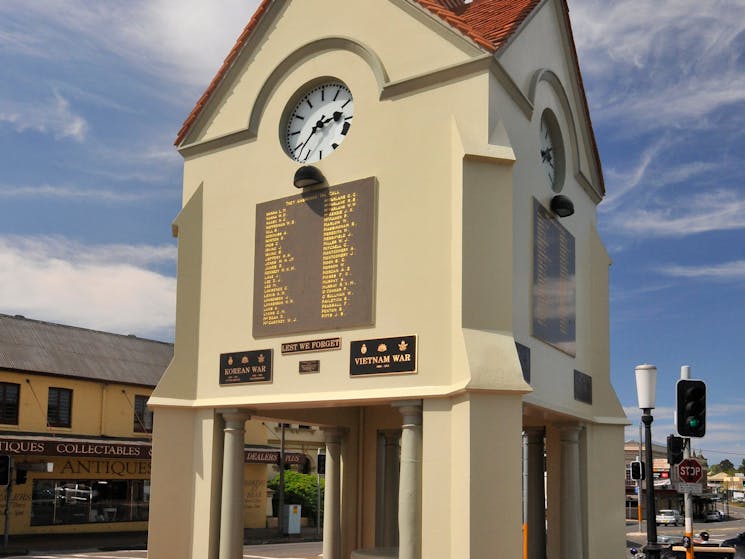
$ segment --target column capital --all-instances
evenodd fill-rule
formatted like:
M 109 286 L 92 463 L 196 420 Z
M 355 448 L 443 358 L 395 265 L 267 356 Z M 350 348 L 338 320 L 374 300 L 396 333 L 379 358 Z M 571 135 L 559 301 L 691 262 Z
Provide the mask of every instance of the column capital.
M 580 423 L 568 423 L 566 424 L 562 424 L 559 426 L 560 434 L 560 439 L 562 443 L 578 443 L 579 439 L 579 435 L 583 427 Z
M 347 429 L 342 427 L 338 427 L 321 427 L 320 431 L 321 430 L 324 434 L 324 442 L 329 443 L 340 443 L 342 438 L 346 433 Z
M 392 402 L 392 407 L 397 408 L 404 418 L 404 424 L 418 425 L 422 425 L 422 406 L 423 408 L 422 400 L 401 400 L 403 401 Z
M 251 414 L 249 410 L 237 408 L 230 408 L 228 409 L 217 409 L 216 412 L 222 416 L 226 424 L 231 423 L 244 423 L 251 418 Z

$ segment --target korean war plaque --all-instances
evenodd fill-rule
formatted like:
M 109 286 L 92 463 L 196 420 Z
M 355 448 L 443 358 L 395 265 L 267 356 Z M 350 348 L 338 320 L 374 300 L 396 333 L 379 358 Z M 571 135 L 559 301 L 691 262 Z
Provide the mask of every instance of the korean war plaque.
M 350 376 L 357 376 L 375 374 L 406 373 L 416 372 L 416 335 L 399 337 L 352 341 L 350 345 Z
M 272 349 L 263 349 L 265 350 L 248 351 L 220 354 L 220 385 L 226 385 L 252 383 L 267 383 L 272 381 Z
M 532 328 L 534 336 L 564 352 L 572 356 L 576 355 L 575 271 L 575 239 L 558 221 L 555 216 L 534 198 L 534 249 L 532 303 Z
M 259 204 L 256 209 L 256 230 L 253 335 L 258 337 L 373 325 L 373 285 L 375 245 L 374 241 L 376 210 L 376 185 L 374 177 Z

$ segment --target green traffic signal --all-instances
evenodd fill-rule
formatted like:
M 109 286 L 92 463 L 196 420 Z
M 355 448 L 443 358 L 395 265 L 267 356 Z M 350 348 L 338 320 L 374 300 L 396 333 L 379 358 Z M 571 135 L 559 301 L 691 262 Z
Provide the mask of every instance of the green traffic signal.
M 700 380 L 681 379 L 677 382 L 676 389 L 676 423 L 678 434 L 683 437 L 694 437 L 699 438 L 705 436 L 706 402 L 706 384 Z

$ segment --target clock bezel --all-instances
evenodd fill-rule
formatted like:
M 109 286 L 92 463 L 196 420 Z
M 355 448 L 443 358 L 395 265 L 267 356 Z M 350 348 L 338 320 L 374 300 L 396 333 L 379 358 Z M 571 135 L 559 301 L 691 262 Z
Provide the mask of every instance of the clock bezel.
M 288 144 L 288 120 L 300 101 L 310 92 L 323 84 L 337 83 L 343 85 L 350 94 L 353 102 L 354 96 L 350 87 L 345 81 L 335 76 L 326 75 L 317 77 L 301 85 L 289 98 L 283 110 L 279 124 L 278 134 L 279 138 L 279 142 L 283 152 L 295 163 L 304 163 L 293 156 Z M 314 160 L 313 163 L 324 160 L 331 156 L 333 152 L 326 155 L 319 160 Z
M 553 148 L 553 158 L 555 162 L 553 180 L 551 180 L 546 168 L 546 164 L 541 159 L 541 165 L 549 180 L 552 191 L 558 193 L 563 189 L 565 181 L 566 167 L 566 161 L 564 144 L 562 132 L 557 117 L 551 109 L 547 108 L 542 113 L 539 126 L 539 157 L 540 155 L 540 147 L 542 143 L 541 136 L 544 125 L 548 132 Z

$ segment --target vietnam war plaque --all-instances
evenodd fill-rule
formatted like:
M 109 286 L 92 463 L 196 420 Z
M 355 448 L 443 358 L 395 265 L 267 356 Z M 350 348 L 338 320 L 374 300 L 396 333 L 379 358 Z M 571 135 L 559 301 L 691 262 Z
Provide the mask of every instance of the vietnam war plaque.
M 373 177 L 259 204 L 256 209 L 253 335 L 257 337 L 373 325 L 374 242 L 376 211 L 376 183 Z
M 416 372 L 417 335 L 352 341 L 350 345 L 350 376 L 358 376 L 377 374 L 408 373 Z
M 219 385 L 226 385 L 252 383 L 268 383 L 272 381 L 272 349 L 262 349 L 264 350 L 246 351 L 220 354 L 220 374 Z
M 575 272 L 575 239 L 558 221 L 555 216 L 534 198 L 534 237 L 532 307 L 532 328 L 534 336 L 568 354 L 574 356 L 576 352 Z

